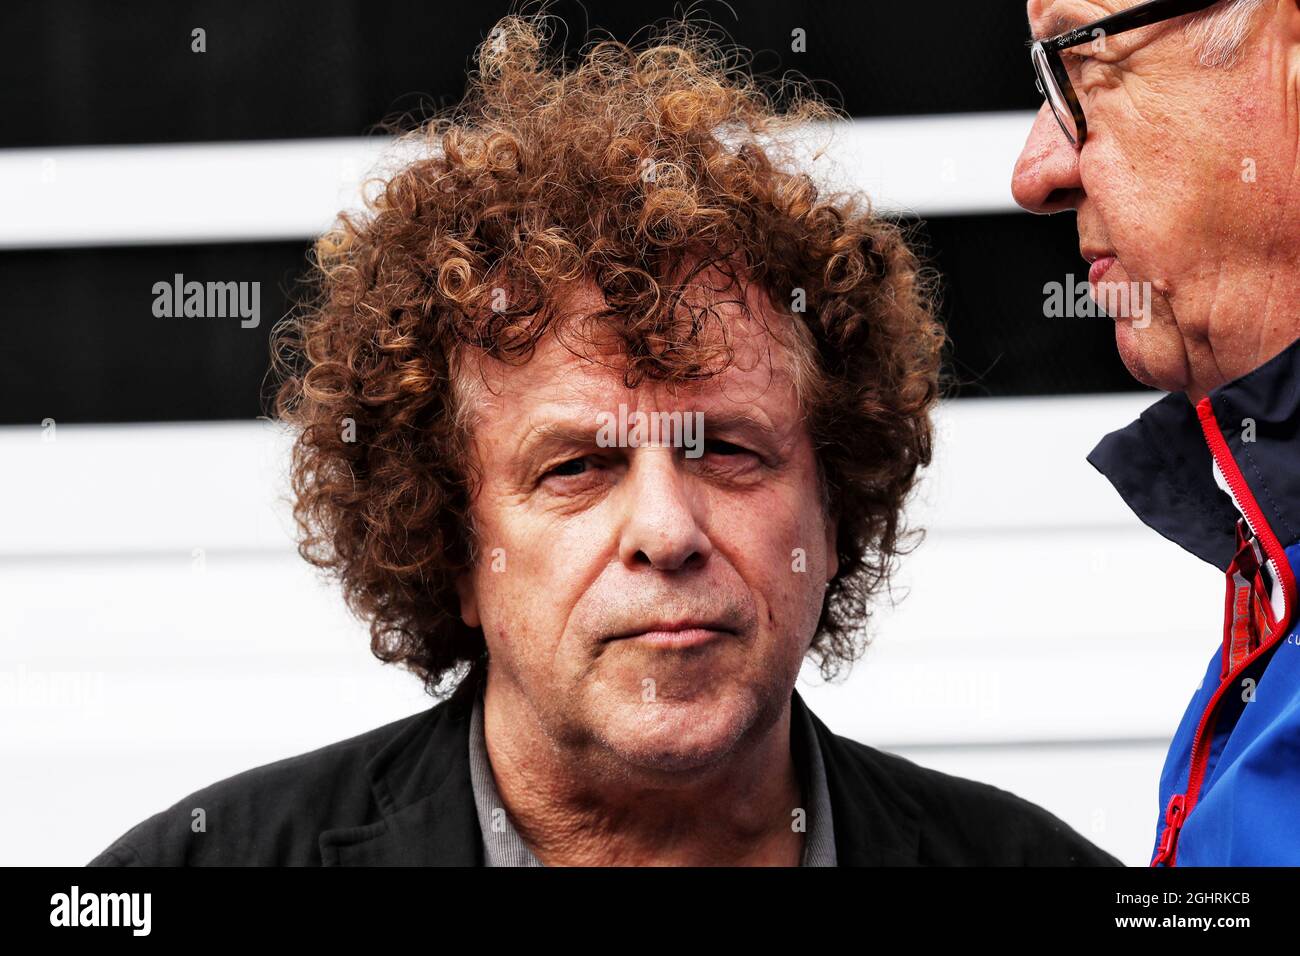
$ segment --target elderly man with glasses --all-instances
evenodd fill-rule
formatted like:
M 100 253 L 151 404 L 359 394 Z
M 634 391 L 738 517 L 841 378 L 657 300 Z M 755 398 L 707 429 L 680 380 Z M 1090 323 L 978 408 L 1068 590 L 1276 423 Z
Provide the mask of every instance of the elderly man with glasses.
M 1300 560 L 1300 230 L 1300 2 L 1294 0 L 1159 0 L 1133 5 L 1120 0 L 1029 0 L 1030 54 L 1044 101 L 1015 168 L 1012 186 L 1017 203 L 1038 214 L 1074 210 L 1093 297 L 1100 303 L 1113 285 L 1138 285 L 1149 294 L 1125 300 L 1141 304 L 1112 314 L 1120 356 L 1137 380 L 1170 392 L 1127 427 L 1108 435 L 1089 456 L 1145 524 L 1226 573 L 1223 633 L 1172 741 L 1162 774 L 1152 865 L 1300 865 L 1300 817 L 1290 810 L 1300 789 L 1300 633 L 1296 589 Z

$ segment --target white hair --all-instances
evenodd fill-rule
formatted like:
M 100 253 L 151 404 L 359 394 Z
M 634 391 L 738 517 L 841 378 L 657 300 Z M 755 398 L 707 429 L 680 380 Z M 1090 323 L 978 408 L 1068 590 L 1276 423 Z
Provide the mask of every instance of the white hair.
M 1190 16 L 1185 25 L 1184 32 L 1198 51 L 1198 60 L 1203 66 L 1229 67 L 1235 64 L 1242 47 L 1252 29 L 1256 14 L 1271 0 L 1230 0 L 1226 3 Z

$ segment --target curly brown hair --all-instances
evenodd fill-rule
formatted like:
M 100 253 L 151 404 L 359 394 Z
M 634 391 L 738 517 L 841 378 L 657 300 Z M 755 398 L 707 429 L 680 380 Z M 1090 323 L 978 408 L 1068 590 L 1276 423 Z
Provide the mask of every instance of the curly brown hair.
M 574 282 L 595 284 L 608 306 L 589 320 L 614 333 L 626 359 L 626 383 L 699 380 L 723 372 L 732 359 L 701 335 L 713 307 L 695 305 L 688 291 L 702 269 L 741 272 L 789 316 L 798 392 L 817 458 L 823 505 L 838 523 L 838 572 L 829 585 L 810 652 L 827 680 L 864 651 L 870 600 L 888 581 L 906 539 L 900 514 L 919 467 L 929 463 L 944 332 L 935 317 L 934 276 L 916 257 L 901 226 L 875 215 L 867 198 L 853 190 L 822 195 L 780 135 L 847 117 L 790 75 L 764 83 L 746 67 L 740 49 L 713 38 L 711 24 L 670 20 L 641 45 L 589 38 L 572 64 L 551 50 L 552 17 L 514 13 L 502 19 L 478 49 L 464 99 L 398 139 L 399 148 L 418 151 L 372 192 L 361 214 L 343 214 L 313 248 L 310 297 L 276 327 L 274 414 L 297 430 L 290 470 L 301 557 L 338 577 L 352 612 L 369 622 L 373 654 L 416 672 L 434 696 L 445 679 L 487 652 L 482 632 L 461 622 L 455 581 L 478 557 L 469 510 L 477 479 L 470 453 L 474 403 L 465 360 L 476 353 L 520 364 L 559 317 L 558 304 Z

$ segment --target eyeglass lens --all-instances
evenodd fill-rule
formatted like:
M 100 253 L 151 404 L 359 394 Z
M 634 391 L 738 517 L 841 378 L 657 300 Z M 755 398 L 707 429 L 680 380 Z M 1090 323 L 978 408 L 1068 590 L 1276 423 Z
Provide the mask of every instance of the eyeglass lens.
M 1071 144 L 1078 144 L 1078 133 L 1072 110 L 1059 85 L 1047 59 L 1047 55 L 1040 46 L 1034 46 L 1031 56 L 1038 79 L 1038 88 L 1048 101 L 1059 124 Z

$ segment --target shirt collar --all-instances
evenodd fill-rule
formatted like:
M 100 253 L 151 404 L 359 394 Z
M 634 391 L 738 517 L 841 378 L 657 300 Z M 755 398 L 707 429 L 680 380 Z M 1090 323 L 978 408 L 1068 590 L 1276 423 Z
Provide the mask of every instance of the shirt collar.
M 475 807 L 480 826 L 484 861 L 486 866 L 543 866 L 517 832 L 501 802 L 486 749 L 483 725 L 483 687 L 475 696 L 469 730 L 469 762 Z M 806 811 L 806 830 L 801 866 L 837 866 L 831 803 L 825 768 L 816 732 L 806 706 L 792 706 L 792 754 L 804 793 L 808 795 Z

